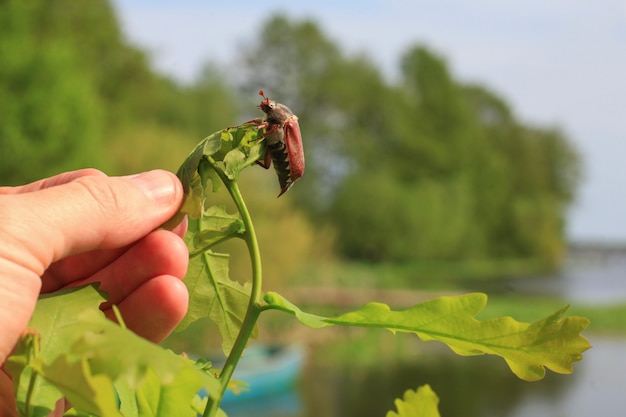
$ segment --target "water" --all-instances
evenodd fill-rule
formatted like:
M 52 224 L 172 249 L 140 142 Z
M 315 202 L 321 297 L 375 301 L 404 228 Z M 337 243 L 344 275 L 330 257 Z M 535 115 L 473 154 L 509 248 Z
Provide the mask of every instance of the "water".
M 560 375 L 549 372 L 543 380 L 531 383 L 519 380 L 510 372 L 503 360 L 493 357 L 459 357 L 446 350 L 430 355 L 422 360 L 365 369 L 344 364 L 338 367 L 319 364 L 313 375 L 304 375 L 310 381 L 305 383 L 306 390 L 301 394 L 306 400 L 307 410 L 293 416 L 310 417 L 322 415 L 326 417 L 354 416 L 367 417 L 384 417 L 387 410 L 394 409 L 393 400 L 409 388 L 414 389 L 428 382 L 440 398 L 439 411 L 443 417 L 558 417 L 624 416 L 626 408 L 626 361 L 622 360 L 626 347 L 626 340 L 594 338 L 590 340 L 594 347 L 586 353 L 583 361 L 575 365 L 574 375 Z
M 474 290 L 490 293 L 497 292 L 503 293 L 542 294 L 558 296 L 569 302 L 591 304 L 620 302 L 626 300 L 626 254 L 618 253 L 604 255 L 578 255 L 569 259 L 562 271 L 549 276 L 499 280 L 491 283 L 478 283 Z
M 626 363 L 623 359 L 626 349 L 626 340 L 594 338 L 590 341 L 593 346 L 584 356 L 584 360 L 576 367 L 574 377 L 565 390 L 555 397 L 548 396 L 535 393 L 526 397 L 522 402 L 518 403 L 509 415 L 511 417 L 549 416 L 568 416 L 572 417 L 595 416 L 624 416 L 626 412 L 626 397 L 624 389 L 626 385 Z

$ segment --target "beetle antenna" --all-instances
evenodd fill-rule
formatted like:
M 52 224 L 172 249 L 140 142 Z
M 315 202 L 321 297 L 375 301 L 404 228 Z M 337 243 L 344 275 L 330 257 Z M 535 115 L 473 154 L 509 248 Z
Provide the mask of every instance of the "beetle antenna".
M 263 89 L 259 90 L 259 95 L 261 95 L 264 99 L 261 103 L 262 106 L 264 104 L 269 106 L 270 105 L 270 101 L 268 97 L 266 97 L 263 90 L 261 90 Z M 257 106 L 260 108 L 261 108 L 261 106 Z

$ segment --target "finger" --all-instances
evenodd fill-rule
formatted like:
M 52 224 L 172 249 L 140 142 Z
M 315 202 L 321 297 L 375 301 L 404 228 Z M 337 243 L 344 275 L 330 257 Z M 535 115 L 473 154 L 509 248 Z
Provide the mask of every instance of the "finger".
M 188 225 L 188 217 L 184 216 L 182 221 L 176 226 L 175 226 L 171 231 L 179 236 L 179 237 L 184 238 L 185 235 L 187 231 Z
M 95 274 L 106 267 L 126 252 L 128 247 L 110 250 L 96 250 L 67 257 L 55 263 L 46 271 L 42 277 L 42 285 L 41 292 L 46 293 L 55 291 L 69 284 L 74 281 L 81 281 Z M 183 239 L 187 229 L 187 218 L 185 217 L 182 222 L 170 231 L 175 235 Z M 188 253 L 185 248 L 184 254 L 180 252 L 163 254 L 163 258 L 170 256 L 179 256 L 183 258 L 188 258 Z M 169 248 L 164 248 L 170 251 L 180 248 L 179 242 L 174 242 L 175 247 Z M 163 271 L 162 274 L 167 274 L 178 275 L 174 272 Z M 96 279 L 91 281 L 101 281 L 105 279 L 101 276 Z
M 0 368 L 0 416 L 5 417 L 18 417 L 17 407 L 13 391 L 13 383 L 10 377 Z
M 0 187 L 0 194 L 17 194 L 41 190 L 70 182 L 85 176 L 97 176 L 106 177 L 106 174 L 96 169 L 89 168 L 62 173 L 55 176 L 33 182 L 25 185 L 13 187 Z
M 79 284 L 92 275 L 105 268 L 121 256 L 129 247 L 124 247 L 119 249 L 103 250 L 96 250 L 70 256 L 52 264 L 41 277 L 42 286 L 41 293 L 46 293 L 53 292 L 66 286 L 75 281 Z
M 166 338 L 184 317 L 188 307 L 188 294 L 187 289 L 181 280 L 176 277 L 164 275 L 152 279 L 146 282 L 118 305 L 122 317 L 127 327 L 140 336 L 157 343 Z M 105 314 L 110 318 L 115 320 L 112 309 L 106 309 Z
M 174 175 L 165 171 L 151 171 L 140 175 L 124 178 L 84 176 L 68 183 L 39 191 L 15 195 L 0 204 L 0 217 L 9 220 L 4 226 L 6 236 L 13 238 L 7 244 L 14 246 L 14 253 L 21 254 L 25 258 L 14 260 L 40 275 L 54 262 L 67 256 L 96 249 L 115 249 L 123 247 L 143 237 L 173 216 L 182 202 L 182 186 Z
M 150 234 L 138 242 L 110 265 L 98 272 L 82 283 L 101 282 L 100 288 L 109 294 L 109 303 L 118 304 L 146 282 L 154 277 L 162 275 L 170 275 L 183 279 L 187 270 L 188 258 L 187 247 L 180 237 L 168 231 L 159 230 Z

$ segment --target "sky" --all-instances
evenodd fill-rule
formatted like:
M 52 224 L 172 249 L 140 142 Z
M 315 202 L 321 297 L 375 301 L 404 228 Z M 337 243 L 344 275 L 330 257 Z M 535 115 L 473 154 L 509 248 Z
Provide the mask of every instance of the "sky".
M 270 15 L 280 13 L 295 19 L 310 18 L 320 25 L 323 31 L 349 54 L 365 53 L 391 78 L 396 75 L 400 57 L 411 46 L 423 43 L 445 57 L 456 78 L 464 81 L 481 83 L 505 99 L 521 119 L 530 124 L 557 126 L 570 138 L 583 158 L 585 175 L 576 201 L 568 213 L 568 237 L 575 241 L 626 243 L 626 82 L 626 0 L 603 0 L 594 2 L 563 0 L 525 1 L 469 0 L 344 0 L 289 1 L 283 0 L 243 1 L 178 0 L 113 0 L 124 31 L 131 42 L 150 52 L 156 69 L 183 82 L 192 80 L 204 62 L 212 61 L 231 65 L 238 46 L 250 42 Z

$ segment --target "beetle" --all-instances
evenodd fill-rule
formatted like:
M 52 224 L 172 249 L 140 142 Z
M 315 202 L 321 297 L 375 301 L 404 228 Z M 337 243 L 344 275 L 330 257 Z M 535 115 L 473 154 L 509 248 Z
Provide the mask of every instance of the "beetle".
M 268 170 L 272 163 L 278 176 L 281 191 L 278 197 L 285 193 L 303 174 L 305 166 L 305 161 L 301 135 L 297 117 L 286 105 L 270 100 L 261 89 L 259 93 L 263 98 L 258 108 L 264 112 L 267 117 L 262 121 L 265 128 L 264 138 L 267 144 L 267 150 L 263 160 L 256 162 Z

